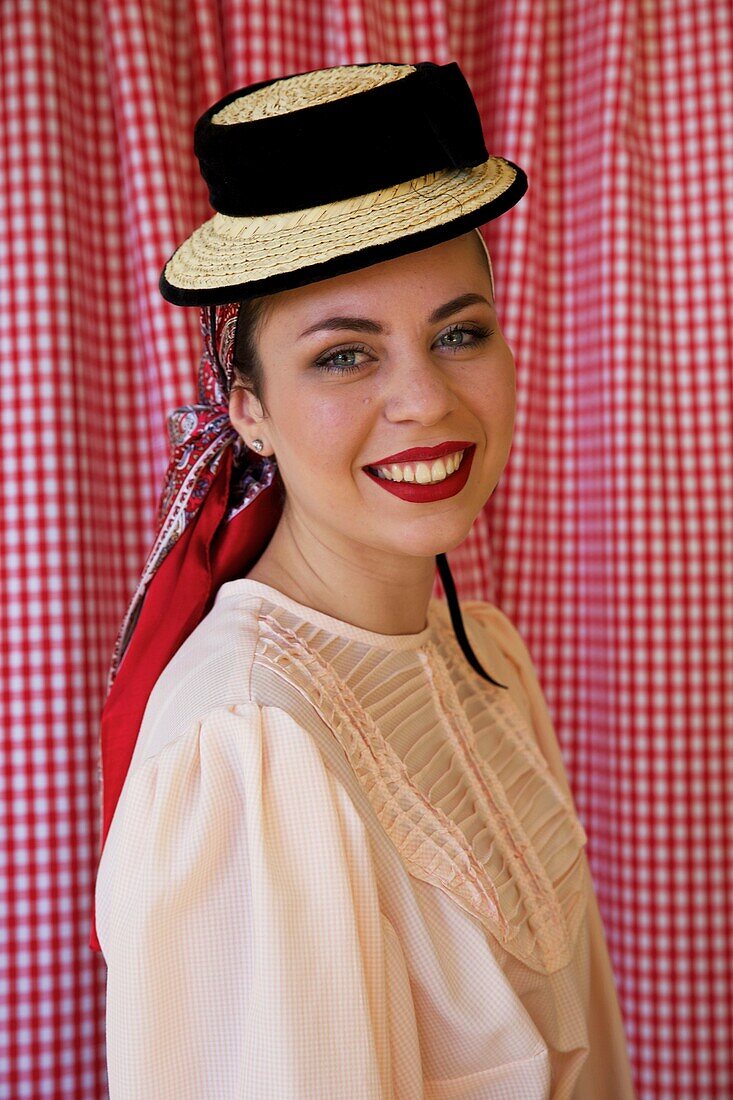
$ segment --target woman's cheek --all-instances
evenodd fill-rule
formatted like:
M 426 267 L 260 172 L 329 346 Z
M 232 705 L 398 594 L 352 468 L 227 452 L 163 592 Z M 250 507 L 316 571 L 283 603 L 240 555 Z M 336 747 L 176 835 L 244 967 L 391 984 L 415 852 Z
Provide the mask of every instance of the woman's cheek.
M 312 402 L 308 408 L 303 410 L 303 416 L 300 430 L 306 432 L 306 437 L 314 457 L 314 464 L 325 467 L 333 467 L 345 463 L 350 465 L 353 460 L 353 455 L 361 453 L 361 439 L 359 429 L 359 417 L 360 405 L 354 401 L 338 400 L 338 395 L 334 397 L 324 398 Z
M 487 417 L 494 420 L 513 419 L 516 406 L 516 373 L 514 359 L 509 353 L 496 366 L 490 373 L 484 392 L 483 406 Z

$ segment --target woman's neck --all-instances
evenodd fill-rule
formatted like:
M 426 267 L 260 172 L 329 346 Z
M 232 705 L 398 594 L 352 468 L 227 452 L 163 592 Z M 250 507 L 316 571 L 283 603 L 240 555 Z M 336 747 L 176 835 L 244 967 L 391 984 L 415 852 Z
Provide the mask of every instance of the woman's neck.
M 371 562 L 361 560 L 361 555 L 349 555 L 330 546 L 325 540 L 313 538 L 300 530 L 296 542 L 288 525 L 280 521 L 268 545 L 247 576 L 251 579 L 267 584 L 303 605 L 366 630 L 388 635 L 414 634 L 422 631 L 427 626 L 427 611 L 434 585 L 435 557 L 391 559 L 382 568 L 376 554 Z

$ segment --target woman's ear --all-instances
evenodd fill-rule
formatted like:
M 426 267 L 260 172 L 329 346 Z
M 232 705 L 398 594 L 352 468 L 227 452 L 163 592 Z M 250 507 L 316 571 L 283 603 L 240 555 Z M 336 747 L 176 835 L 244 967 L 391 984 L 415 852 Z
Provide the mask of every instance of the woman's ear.
M 229 416 L 233 426 L 248 445 L 258 436 L 262 422 L 266 419 L 260 402 L 250 390 L 240 384 L 232 388 L 229 399 Z

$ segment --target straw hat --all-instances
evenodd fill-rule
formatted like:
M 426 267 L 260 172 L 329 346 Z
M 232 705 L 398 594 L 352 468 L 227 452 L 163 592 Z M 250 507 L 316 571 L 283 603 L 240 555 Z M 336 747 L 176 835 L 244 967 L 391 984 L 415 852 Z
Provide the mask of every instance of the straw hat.
M 457 63 L 367 63 L 325 68 L 252 84 L 222 97 L 200 117 L 194 131 L 194 148 L 215 214 L 194 231 L 171 255 L 158 282 L 164 299 L 181 306 L 217 305 L 280 291 L 348 272 L 454 238 L 514 207 L 527 189 L 527 177 L 519 166 L 486 150 L 480 117 L 470 89 Z

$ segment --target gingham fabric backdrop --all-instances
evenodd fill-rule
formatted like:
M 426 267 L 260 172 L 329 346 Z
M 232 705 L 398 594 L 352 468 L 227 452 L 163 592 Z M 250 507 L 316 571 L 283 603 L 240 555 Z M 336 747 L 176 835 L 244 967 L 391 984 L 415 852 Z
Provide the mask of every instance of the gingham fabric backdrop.
M 504 609 L 526 638 L 552 711 L 582 820 L 613 962 L 640 1099 L 731 1097 L 731 720 L 733 684 L 733 517 L 731 335 L 733 271 L 733 10 L 728 0 L 543 0 L 410 0 L 3 0 L 1 22 L 2 242 L 2 759 L 2 1097 L 105 1098 L 104 961 L 87 944 L 99 836 L 98 722 L 113 639 L 149 548 L 167 454 L 166 414 L 193 397 L 199 342 L 197 312 L 167 305 L 156 281 L 169 252 L 211 211 L 192 150 L 192 127 L 203 109 L 231 88 L 325 65 L 374 60 L 460 62 L 481 108 L 488 148 L 524 166 L 531 189 L 516 209 L 486 227 L 504 330 L 518 360 L 518 410 L 513 450 L 498 489 L 451 563 L 461 597 L 490 599 Z

